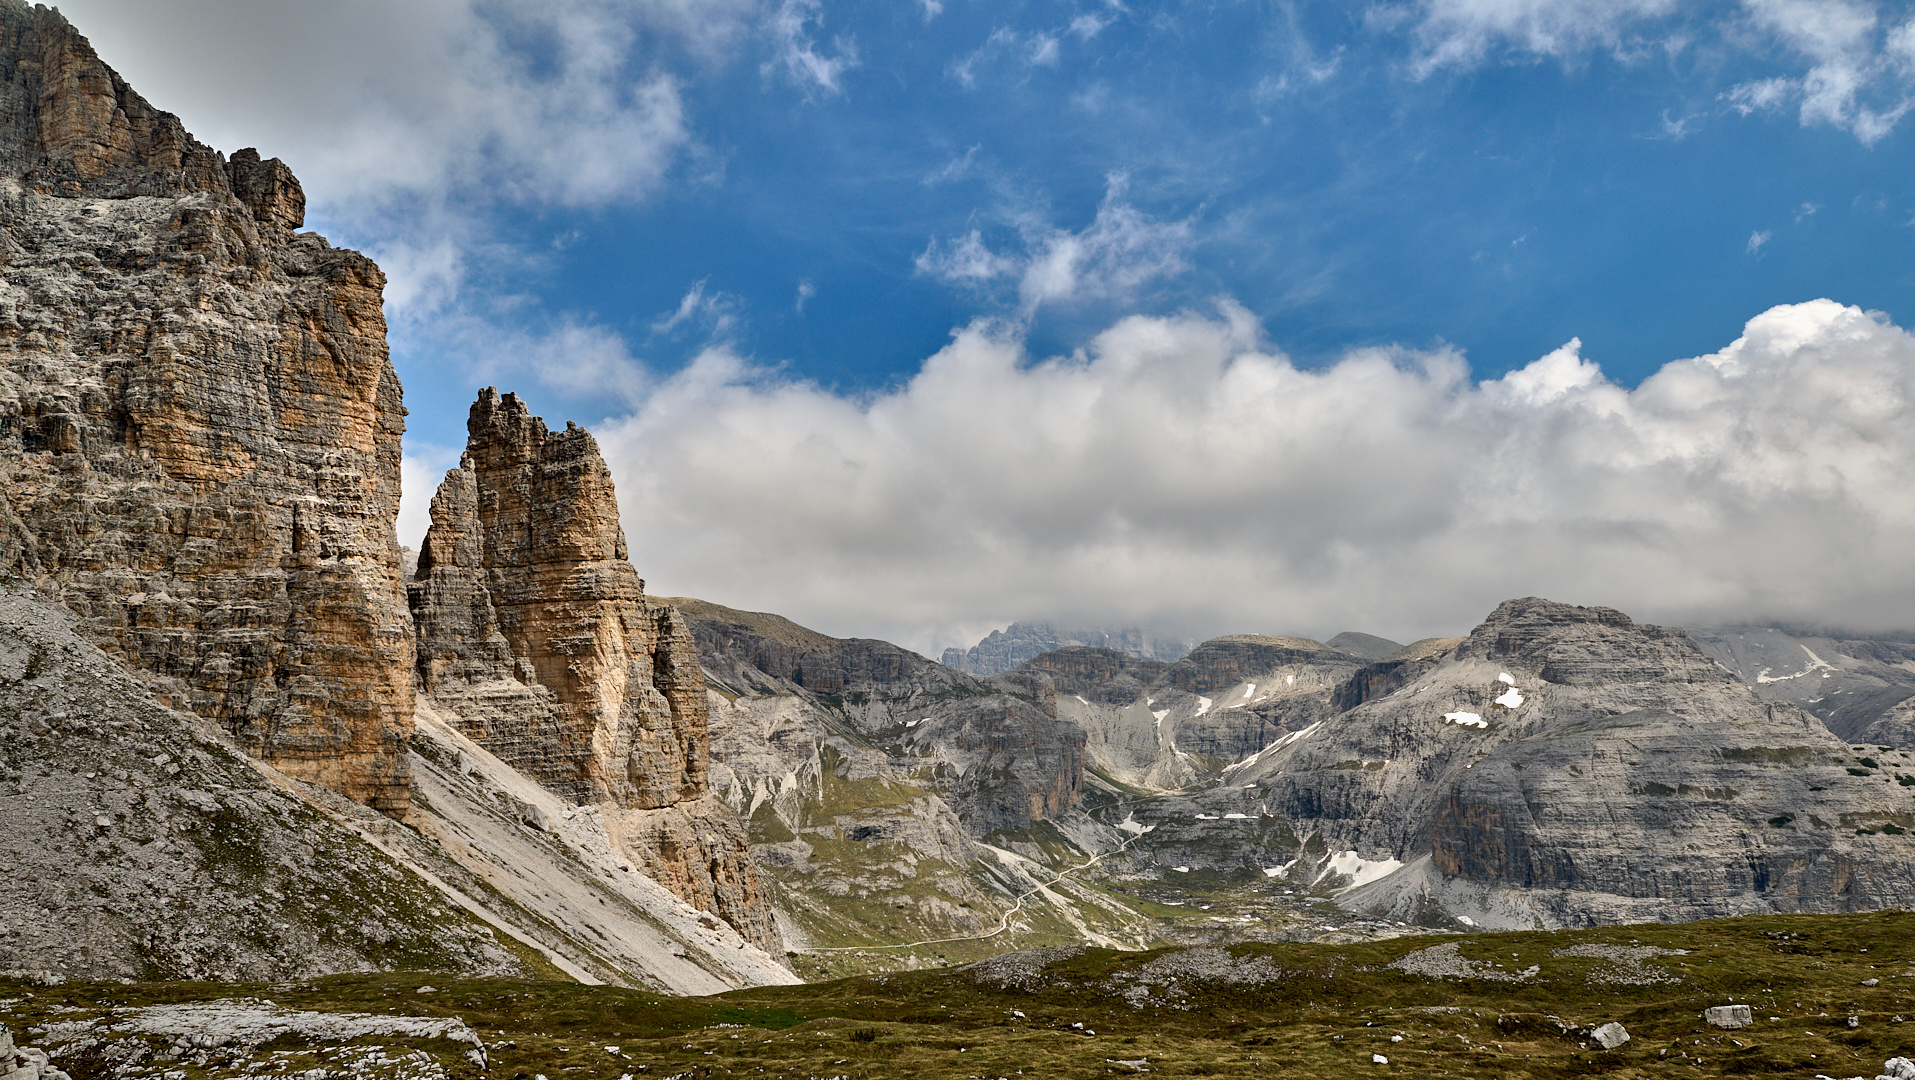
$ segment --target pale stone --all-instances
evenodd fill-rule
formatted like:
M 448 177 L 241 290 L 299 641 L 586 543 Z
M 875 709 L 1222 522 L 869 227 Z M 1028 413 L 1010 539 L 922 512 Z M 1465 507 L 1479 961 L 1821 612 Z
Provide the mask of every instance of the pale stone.
M 1753 1022 L 1752 1008 L 1747 1005 L 1726 1005 L 1707 1008 L 1704 1013 L 1705 1020 L 1710 1024 L 1721 1028 L 1734 1029 L 1750 1026 Z

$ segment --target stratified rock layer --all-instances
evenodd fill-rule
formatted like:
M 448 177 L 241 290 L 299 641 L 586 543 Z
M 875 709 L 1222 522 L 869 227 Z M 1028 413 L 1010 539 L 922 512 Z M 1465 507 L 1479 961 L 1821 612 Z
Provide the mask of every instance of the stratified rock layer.
M 737 819 L 723 803 L 708 797 L 705 682 L 687 624 L 673 607 L 648 600 L 627 555 L 612 479 L 593 438 L 575 425 L 553 432 L 516 397 L 487 388 L 471 408 L 467 451 L 439 489 L 409 597 L 417 625 L 419 677 L 424 690 L 456 717 L 461 732 L 549 790 L 578 803 L 604 804 L 623 815 L 607 826 L 658 881 L 697 907 L 717 913 L 752 941 L 778 953 L 778 939 Z
M 1300 837 L 1315 834 L 1325 853 L 1345 852 L 1337 871 L 1361 880 L 1401 863 L 1405 869 L 1347 894 L 1345 903 L 1408 917 L 1431 905 L 1469 911 L 1479 925 L 1551 925 L 1776 911 L 1856 910 L 1915 902 L 1915 799 L 1886 763 L 1852 751 L 1812 716 L 1784 703 L 1764 701 L 1709 659 L 1683 631 L 1636 623 L 1621 612 L 1527 599 L 1506 602 L 1439 663 L 1409 681 L 1261 754 L 1208 801 L 1286 820 Z M 1316 881 L 1329 870 L 1320 862 L 1305 868 Z
M 150 675 L 157 691 L 223 725 L 248 751 L 288 772 L 402 817 L 409 801 L 405 741 L 412 715 L 411 645 L 394 532 L 404 407 L 385 343 L 381 272 L 366 258 L 302 233 L 304 194 L 283 164 L 243 150 L 227 162 L 126 86 L 53 9 L 0 1 L 0 544 L 0 573 L 33 581 L 83 617 L 86 629 L 121 661 Z

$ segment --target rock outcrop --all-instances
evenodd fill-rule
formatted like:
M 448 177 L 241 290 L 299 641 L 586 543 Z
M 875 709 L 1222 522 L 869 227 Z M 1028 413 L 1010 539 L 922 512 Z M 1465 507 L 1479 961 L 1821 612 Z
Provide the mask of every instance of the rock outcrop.
M 1381 878 L 1345 895 L 1346 904 L 1405 917 L 1438 910 L 1467 915 L 1480 925 L 1558 925 L 1649 918 L 1689 918 L 1757 911 L 1834 911 L 1907 904 L 1915 899 L 1915 798 L 1895 778 L 1909 763 L 1857 755 L 1812 716 L 1786 704 L 1764 701 L 1709 659 L 1683 631 L 1635 623 L 1620 612 L 1529 599 L 1506 602 L 1437 665 L 1400 687 L 1264 751 L 1207 800 L 1212 809 L 1283 819 L 1301 837 L 1315 837 L 1324 858 L 1301 860 L 1311 882 L 1336 872 L 1355 882 Z
M 1028 660 L 1017 673 L 1045 679 L 1056 688 L 1059 714 L 1086 729 L 1090 762 L 1112 781 L 1147 790 L 1175 790 L 1211 782 L 1226 764 L 1253 755 L 1278 737 L 1331 716 L 1338 693 L 1366 666 L 1364 660 L 1309 639 L 1261 635 L 1233 635 L 1206 641 L 1172 664 L 1141 660 L 1109 649 L 1067 647 Z
M 601 804 L 614 812 L 607 826 L 652 877 L 697 907 L 714 912 L 755 943 L 778 952 L 778 933 L 764 904 L 742 826 L 727 806 L 709 798 L 705 686 L 689 628 L 674 607 L 649 600 L 628 557 L 610 474 L 590 434 L 574 425 L 553 432 L 516 397 L 487 388 L 471 408 L 467 451 L 436 493 L 409 598 L 417 628 L 418 673 L 423 690 L 455 717 L 455 727 L 510 766 L 576 804 Z
M 1712 660 L 1746 683 L 1763 700 L 1787 702 L 1815 715 L 1839 738 L 1862 743 L 1878 741 L 1911 749 L 1915 745 L 1895 738 L 1877 738 L 1869 729 L 1901 704 L 1915 699 L 1915 642 L 1905 635 L 1862 636 L 1827 630 L 1746 626 L 1686 627 L 1686 631 Z
M 1053 817 L 1076 805 L 1083 783 L 1085 734 L 1077 725 L 1061 717 L 1049 680 L 1007 676 L 978 680 L 887 642 L 869 639 L 837 639 L 813 632 L 777 617 L 739 611 L 695 600 L 674 599 L 690 615 L 699 658 L 719 685 L 803 691 L 840 718 L 838 722 L 875 746 L 893 747 L 906 772 L 921 770 L 935 774 L 933 786 L 957 811 L 975 837 Z
M 411 640 L 393 532 L 405 411 L 385 342 L 381 272 L 368 259 L 304 232 L 300 185 L 283 164 L 244 150 L 227 161 L 131 90 L 54 9 L 3 0 L 0 20 L 0 573 L 37 584 L 83 618 L 85 630 L 168 699 L 216 722 L 260 760 L 400 817 L 409 801 L 405 742 L 412 712 Z
M 1134 949 L 1148 944 L 1147 920 L 1100 891 L 1055 881 L 1061 852 L 1078 855 L 1054 841 L 1084 829 L 1084 734 L 1058 716 L 1050 686 L 1015 676 L 975 679 L 886 642 L 828 637 L 775 615 L 742 611 L 699 600 L 670 599 L 689 620 L 710 688 L 713 789 L 745 815 L 754 848 L 805 974 L 823 978 L 907 961 L 908 952 L 806 954 L 809 949 L 933 940 L 961 955 L 1080 941 Z

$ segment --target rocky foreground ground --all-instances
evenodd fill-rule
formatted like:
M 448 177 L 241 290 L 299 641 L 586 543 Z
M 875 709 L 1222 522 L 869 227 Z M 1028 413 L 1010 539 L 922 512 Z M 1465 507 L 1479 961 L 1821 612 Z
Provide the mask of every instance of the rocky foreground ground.
M 1131 953 L 1065 947 L 1010 954 L 954 970 L 870 976 L 802 987 L 764 987 L 697 999 L 562 983 L 396 974 L 352 976 L 258 985 L 0 982 L 0 1022 L 10 1027 L 23 1080 L 64 1072 L 76 1080 L 94 1077 L 441 1077 L 766 1078 L 1216 1076 L 1340 1077 L 1390 1074 L 1525 1077 L 1783 1075 L 1838 1078 L 1915 1074 L 1904 1062 L 1915 1047 L 1915 912 L 1757 917 L 1683 924 L 1411 938 L 1341 945 L 1262 944 Z

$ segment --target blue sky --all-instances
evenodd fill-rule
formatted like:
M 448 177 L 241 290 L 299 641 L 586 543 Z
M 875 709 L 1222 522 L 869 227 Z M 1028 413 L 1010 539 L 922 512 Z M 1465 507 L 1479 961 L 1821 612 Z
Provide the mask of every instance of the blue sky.
M 1402 637 L 1466 625 L 1502 596 L 1537 590 L 1668 618 L 1819 617 L 1904 626 L 1879 577 L 1777 590 L 1763 560 L 1705 570 L 1713 528 L 1657 518 L 1650 484 L 1606 511 L 1584 505 L 1524 521 L 1552 536 L 1579 520 L 1646 539 L 1610 564 L 1571 543 L 1556 563 L 1485 556 L 1464 587 L 1417 586 L 1416 561 L 1466 523 L 1418 512 L 1380 526 L 1285 533 L 1277 519 L 1367 520 L 1366 508 L 1305 499 L 1302 473 L 1169 510 L 1213 462 L 1183 461 L 1161 507 L 1126 505 L 1136 474 L 1067 470 L 1058 435 L 981 479 L 961 469 L 994 448 L 884 441 L 886 409 L 932 395 L 936 362 L 1010 366 L 964 406 L 987 414 L 1039 383 L 1048 357 L 1107 396 L 1165 349 L 1190 368 L 1154 393 L 1215 392 L 1234 361 L 1196 362 L 1210 339 L 1352 388 L 1372 356 L 1458 410 L 1574 338 L 1611 390 L 1732 345 L 1765 310 L 1824 298 L 1872 312 L 1882 334 L 1915 321 L 1909 102 L 1915 99 L 1915 32 L 1907 6 L 1831 0 L 1682 4 L 1666 0 L 1436 0 L 1351 4 L 744 0 L 616 2 L 251 5 L 231 0 L 82 0 L 61 7 L 139 90 L 222 150 L 250 144 L 288 161 L 307 185 L 311 225 L 385 265 L 395 359 L 407 388 L 414 488 L 455 460 L 472 391 L 487 382 L 518 391 L 552 422 L 575 418 L 599 430 L 619 475 L 636 559 L 656 588 L 785 612 L 838 632 L 883 633 L 929 650 L 1026 616 L 1158 621 L 1202 632 L 1370 630 Z M 1784 538 L 1832 511 L 1884 528 L 1902 512 L 1856 490 L 1860 465 L 1765 527 Z M 819 478 L 820 453 L 872 475 L 912 460 L 882 496 Z M 999 519 L 1004 469 L 1043 477 L 1027 513 Z M 730 457 L 708 432 L 749 420 L 752 432 L 791 432 Z M 1860 419 L 1780 415 L 1720 450 L 1816 425 Z M 762 476 L 815 495 L 802 510 L 767 511 Z M 1199 411 L 1183 419 L 1232 440 L 1257 421 Z M 1363 460 L 1364 439 L 1323 430 L 1326 461 Z M 1238 456 L 1283 473 L 1309 456 L 1272 456 L 1268 435 Z M 1477 446 L 1451 462 L 1453 475 L 1510 452 Z M 928 509 L 917 484 L 976 492 Z M 1210 444 L 1163 437 L 1161 455 L 1203 455 Z M 1687 478 L 1730 473 L 1724 459 L 1683 465 Z M 1124 438 L 1149 444 L 1163 434 L 1136 417 Z M 1066 406 L 1051 400 L 1026 427 L 1045 427 Z M 411 499 L 401 532 L 420 528 L 423 499 Z M 1350 584 L 1389 565 L 1388 587 Z M 1099 568 L 1060 585 L 1061 564 Z M 1576 470 L 1526 480 L 1549 490 Z M 811 504 L 855 503 L 837 520 Z M 661 480 L 661 460 L 691 477 Z

